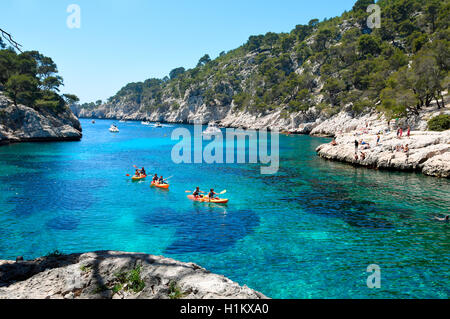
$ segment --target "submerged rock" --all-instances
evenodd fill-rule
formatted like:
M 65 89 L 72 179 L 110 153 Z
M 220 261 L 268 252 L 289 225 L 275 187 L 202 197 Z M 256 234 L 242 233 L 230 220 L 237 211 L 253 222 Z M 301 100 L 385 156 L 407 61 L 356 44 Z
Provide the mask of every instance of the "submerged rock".
M 58 112 L 50 109 L 43 109 L 37 110 L 20 104 L 16 106 L 0 92 L 0 145 L 9 143 L 35 141 L 67 141 L 80 140 L 82 136 L 82 131 L 80 123 L 76 117 L 69 108 Z
M 100 251 L 88 253 L 43 257 L 30 261 L 23 261 L 19 263 L 12 261 L 0 261 L 0 299 L 32 298 L 37 299 L 99 299 L 162 299 L 175 298 L 198 299 L 233 298 L 238 299 L 266 299 L 264 295 L 245 286 L 240 285 L 223 276 L 211 273 L 205 269 L 193 263 L 186 263 L 163 257 L 144 254 L 113 251 Z

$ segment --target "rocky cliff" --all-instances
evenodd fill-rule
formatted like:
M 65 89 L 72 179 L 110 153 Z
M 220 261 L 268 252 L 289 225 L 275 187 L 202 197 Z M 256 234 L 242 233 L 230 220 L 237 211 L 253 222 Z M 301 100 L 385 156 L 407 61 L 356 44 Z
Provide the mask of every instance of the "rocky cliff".
M 82 128 L 77 118 L 69 108 L 62 110 L 56 111 L 49 109 L 43 109 L 37 110 L 20 104 L 16 106 L 0 92 L 0 145 L 10 143 L 34 141 L 68 141 L 79 140 L 82 136 Z
M 87 253 L 44 257 L 29 261 L 0 261 L 0 299 L 63 299 L 166 299 L 170 298 L 205 299 L 227 298 L 242 299 L 266 299 L 264 295 L 245 286 L 241 286 L 223 276 L 211 273 L 205 269 L 193 263 L 184 263 L 168 258 L 144 254 L 112 251 L 99 251 Z
M 237 109 L 234 105 L 224 106 L 213 111 L 205 105 L 180 101 L 181 106 L 176 110 L 171 110 L 164 112 L 157 110 L 149 114 L 140 112 L 139 107 L 134 108 L 129 105 L 113 105 L 105 104 L 93 110 L 80 109 L 74 108 L 75 113 L 81 118 L 117 119 L 155 121 L 171 123 L 183 123 L 190 124 L 199 123 L 206 124 L 212 121 L 217 122 L 224 127 L 230 127 L 250 129 L 263 129 L 261 128 L 284 130 L 294 133 L 303 134 L 309 134 L 315 126 L 327 118 L 314 108 L 312 108 L 306 112 L 298 112 L 290 114 L 287 116 L 280 111 L 275 111 L 269 114 L 254 114 Z

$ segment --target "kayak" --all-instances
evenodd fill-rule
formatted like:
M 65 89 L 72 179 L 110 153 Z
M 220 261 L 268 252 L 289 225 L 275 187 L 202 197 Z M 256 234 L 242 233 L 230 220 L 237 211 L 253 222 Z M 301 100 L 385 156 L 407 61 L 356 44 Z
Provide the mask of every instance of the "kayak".
M 188 195 L 187 197 L 192 200 L 200 202 L 208 202 L 212 203 L 223 204 L 228 203 L 229 200 L 227 199 L 209 199 L 209 197 L 196 197 L 193 195 Z
M 151 185 L 152 188 L 154 186 L 160 188 L 167 189 L 169 188 L 169 184 L 161 184 L 152 182 Z
M 136 181 L 144 179 L 148 176 L 145 175 L 144 176 L 136 177 L 138 176 L 133 176 L 132 179 L 134 181 Z

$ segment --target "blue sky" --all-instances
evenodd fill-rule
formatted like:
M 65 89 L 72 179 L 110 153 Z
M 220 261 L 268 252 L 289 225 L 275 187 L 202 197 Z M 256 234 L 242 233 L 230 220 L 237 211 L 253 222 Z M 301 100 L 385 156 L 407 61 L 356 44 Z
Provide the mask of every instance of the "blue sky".
M 201 56 L 207 53 L 214 59 L 222 51 L 227 51 L 235 48 L 246 42 L 250 35 L 264 34 L 268 32 L 289 32 L 298 24 L 304 24 L 315 17 L 320 19 L 334 17 L 351 8 L 356 0 L 281 0 L 275 1 L 253 0 L 228 0 L 224 1 L 204 0 L 120 0 L 0 0 L 0 27 L 11 33 L 18 42 L 22 44 L 25 50 L 37 50 L 53 59 L 57 64 L 65 84 L 61 91 L 78 95 L 83 103 L 107 98 L 115 94 L 121 87 L 130 82 L 142 81 L 151 77 L 161 78 L 168 74 L 173 68 L 181 66 L 188 68 L 194 67 Z M 81 29 L 69 29 L 66 24 L 68 14 L 67 7 L 71 4 L 77 4 L 81 9 Z

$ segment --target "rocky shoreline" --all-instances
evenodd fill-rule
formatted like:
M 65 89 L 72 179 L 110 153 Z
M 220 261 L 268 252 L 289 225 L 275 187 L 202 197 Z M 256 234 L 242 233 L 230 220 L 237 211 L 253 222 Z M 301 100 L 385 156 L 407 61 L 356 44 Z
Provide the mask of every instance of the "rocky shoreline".
M 316 150 L 318 156 L 326 159 L 344 162 L 359 166 L 364 166 L 370 168 L 420 172 L 426 175 L 446 178 L 450 178 L 450 130 L 439 132 L 426 131 L 428 119 L 442 113 L 449 114 L 450 109 L 436 111 L 433 107 L 414 117 L 388 122 L 384 117 L 374 113 L 355 119 L 343 114 L 323 122 L 312 131 L 313 134 L 331 135 L 335 137 L 335 143 L 321 144 Z M 403 130 L 401 137 L 396 135 L 399 128 Z M 408 125 L 411 129 L 409 138 L 407 132 Z M 358 148 L 355 147 L 355 139 L 358 143 Z
M 88 253 L 64 255 L 56 254 L 28 261 L 0 261 L 0 299 L 170 299 L 268 299 L 264 295 L 245 286 L 240 285 L 223 276 L 211 273 L 205 269 L 193 263 L 186 263 L 163 257 L 145 254 L 114 251 L 98 251 Z
M 426 175 L 439 177 L 450 178 L 450 131 L 441 132 L 430 132 L 412 131 L 409 138 L 405 136 L 398 138 L 395 132 L 380 135 L 380 142 L 376 144 L 377 136 L 370 134 L 355 135 L 351 133 L 338 136 L 335 140 L 336 146 L 332 143 L 320 145 L 316 150 L 319 156 L 326 159 L 349 163 L 360 166 L 365 166 L 371 168 L 421 172 Z M 357 148 L 355 146 L 355 138 L 359 144 Z
M 37 110 L 20 104 L 16 106 L 0 92 L 0 145 L 22 142 L 39 142 L 62 141 L 77 141 L 81 139 L 82 135 L 82 129 L 79 121 L 70 109 L 63 110 L 58 112 L 50 110 Z

